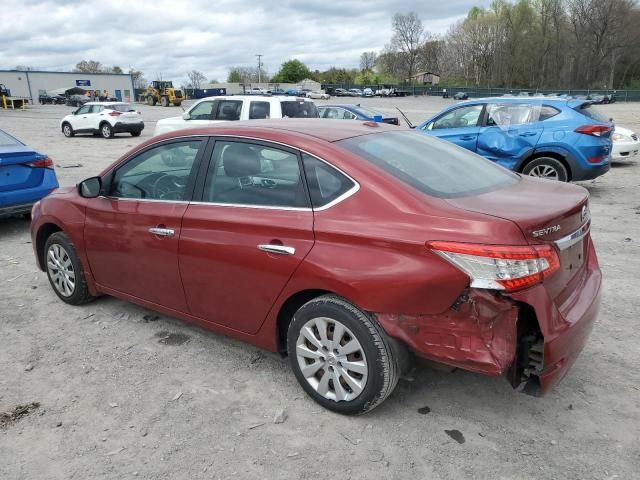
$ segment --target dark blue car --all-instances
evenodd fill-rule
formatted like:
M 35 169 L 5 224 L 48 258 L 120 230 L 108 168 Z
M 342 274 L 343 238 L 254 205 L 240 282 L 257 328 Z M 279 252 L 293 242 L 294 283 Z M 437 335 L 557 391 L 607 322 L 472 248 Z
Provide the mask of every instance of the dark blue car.
M 397 117 L 384 117 L 381 113 L 359 105 L 323 105 L 317 107 L 321 118 L 354 120 L 371 121 L 400 125 Z
M 529 175 L 565 181 L 574 181 L 592 179 L 605 173 L 610 169 L 611 133 L 613 125 L 592 106 L 590 102 L 583 100 L 541 97 L 499 97 L 493 98 L 472 100 L 455 104 L 424 122 L 416 128 L 417 132 L 442 138 L 483 156 L 509 169 Z
M 45 155 L 38 153 L 4 131 L 0 130 L 0 217 L 18 214 L 29 214 L 33 204 L 48 194 L 54 189 L 58 187 L 58 183 L 54 169 L 53 161 Z

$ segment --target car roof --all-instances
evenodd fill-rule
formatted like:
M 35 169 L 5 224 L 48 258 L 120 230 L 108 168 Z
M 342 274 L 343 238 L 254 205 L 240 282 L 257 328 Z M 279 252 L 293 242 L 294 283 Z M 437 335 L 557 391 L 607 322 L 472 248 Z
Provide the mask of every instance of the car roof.
M 117 101 L 93 101 L 89 102 L 86 102 L 85 105 L 129 105 L 129 103 Z
M 254 95 L 229 95 L 215 96 L 205 97 L 201 99 L 194 103 L 194 105 L 203 101 L 220 100 L 254 100 L 259 99 L 268 100 L 272 99 L 276 101 L 290 101 L 299 100 L 310 101 L 312 100 L 301 96 L 272 95 L 266 94 L 258 95 L 252 94 Z
M 559 97 L 529 96 L 511 96 L 507 97 L 501 96 L 499 97 L 493 97 L 477 98 L 468 100 L 455 104 L 456 106 L 469 104 L 482 103 L 515 103 L 520 104 L 524 102 L 536 104 L 537 103 L 567 103 L 568 99 Z
M 231 135 L 254 135 L 267 138 L 277 134 L 287 133 L 307 136 L 330 142 L 334 142 L 349 138 L 376 133 L 404 131 L 409 129 L 392 125 L 382 124 L 369 121 L 353 121 L 345 122 L 316 118 L 305 119 L 293 118 L 256 120 L 226 122 L 201 128 L 186 130 L 179 130 L 161 135 L 166 139 L 180 136 L 199 135 L 209 135 L 214 136 L 218 134 Z M 157 141 L 158 137 L 151 138 Z

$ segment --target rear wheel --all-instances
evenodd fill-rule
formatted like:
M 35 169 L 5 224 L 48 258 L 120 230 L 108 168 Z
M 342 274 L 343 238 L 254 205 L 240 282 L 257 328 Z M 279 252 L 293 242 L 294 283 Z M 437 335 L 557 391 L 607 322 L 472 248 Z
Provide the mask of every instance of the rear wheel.
M 109 124 L 105 122 L 101 124 L 100 128 L 100 132 L 102 136 L 102 137 L 107 139 L 112 138 L 114 134 L 113 129 L 110 124 Z
M 64 136 L 69 138 L 74 136 L 74 132 L 70 124 L 68 123 L 64 123 L 62 127 L 62 131 L 64 135 Z
M 146 102 L 149 106 L 153 106 L 157 103 L 156 102 L 155 98 L 151 95 L 150 95 L 146 97 Z
M 343 414 L 355 415 L 365 413 L 382 403 L 393 392 L 399 377 L 399 366 L 389 339 L 377 322 L 345 300 L 334 295 L 324 295 L 308 302 L 295 313 L 288 329 L 287 340 L 290 363 L 297 379 L 308 395 L 325 408 Z
M 45 263 L 47 275 L 50 283 L 57 296 L 66 303 L 73 305 L 80 305 L 88 302 L 95 298 L 89 292 L 81 263 L 76 252 L 75 247 L 67 235 L 62 232 L 56 232 L 47 239 L 45 246 Z
M 160 102 L 162 107 L 168 107 L 169 105 L 169 101 L 167 97 L 166 96 L 162 96 Z
M 522 171 L 523 174 L 536 177 L 567 182 L 569 177 L 566 167 L 558 159 L 551 157 L 539 157 L 526 164 Z
M 141 132 L 130 132 L 131 136 L 136 137 L 140 136 L 141 134 Z

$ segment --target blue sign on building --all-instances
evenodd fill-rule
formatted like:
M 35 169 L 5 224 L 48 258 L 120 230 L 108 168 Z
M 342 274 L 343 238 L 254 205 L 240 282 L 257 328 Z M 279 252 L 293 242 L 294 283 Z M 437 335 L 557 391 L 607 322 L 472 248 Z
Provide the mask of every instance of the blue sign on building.
M 76 80 L 76 86 L 80 87 L 85 86 L 91 86 L 91 84 L 90 80 Z

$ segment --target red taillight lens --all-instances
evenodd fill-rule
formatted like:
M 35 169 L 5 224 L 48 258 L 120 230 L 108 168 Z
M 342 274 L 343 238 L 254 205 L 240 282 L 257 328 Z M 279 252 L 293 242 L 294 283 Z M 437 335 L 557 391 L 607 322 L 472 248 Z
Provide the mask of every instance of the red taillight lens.
M 54 164 L 51 158 L 45 158 L 35 161 L 24 164 L 26 165 L 33 168 L 48 168 L 52 169 L 54 168 Z
M 118 116 L 122 115 L 122 112 L 116 111 L 112 111 L 108 114 L 111 116 Z
M 471 287 L 509 291 L 519 290 L 540 282 L 560 268 L 560 262 L 555 248 L 549 245 L 519 246 L 498 246 L 435 241 L 427 244 L 428 248 L 467 274 L 471 280 Z
M 611 127 L 606 125 L 584 125 L 575 129 L 575 132 L 599 137 L 607 135 L 611 132 Z

